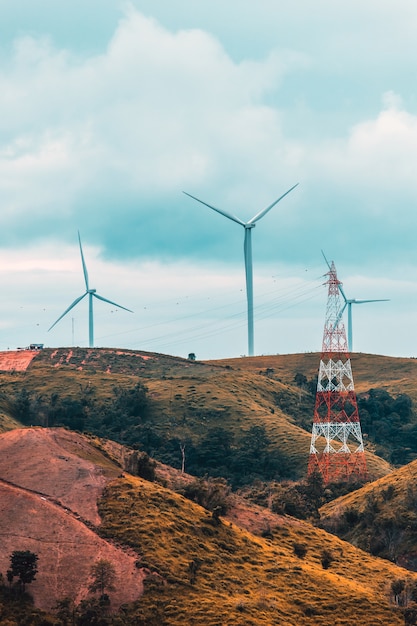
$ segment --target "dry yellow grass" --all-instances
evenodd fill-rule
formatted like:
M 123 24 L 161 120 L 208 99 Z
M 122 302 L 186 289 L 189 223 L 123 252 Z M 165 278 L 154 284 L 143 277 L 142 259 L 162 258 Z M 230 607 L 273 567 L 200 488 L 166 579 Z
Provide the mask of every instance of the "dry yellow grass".
M 4 413 L 0 413 L 0 433 L 15 429 L 15 428 L 19 428 L 21 425 L 15 420 L 8 415 Z
M 326 516 L 351 506 L 360 512 L 365 508 L 371 497 L 377 499 L 382 506 L 384 500 L 383 493 L 389 488 L 393 488 L 393 494 L 389 500 L 385 500 L 387 508 L 395 511 L 401 508 L 406 508 L 404 505 L 404 499 L 407 493 L 411 489 L 417 491 L 417 461 L 415 461 L 398 469 L 388 475 L 366 485 L 362 488 L 358 490 L 336 499 L 323 506 L 320 510 L 323 516 Z
M 417 460 L 374 482 L 367 484 L 363 488 L 332 501 L 319 509 L 323 525 L 344 538 L 367 549 L 415 570 L 417 565 L 417 510 Z
M 393 626 L 403 624 L 402 616 L 390 605 L 387 591 L 392 581 L 404 575 L 404 571 L 390 563 L 375 559 L 346 543 L 305 523 L 289 520 L 273 530 L 273 539 L 261 539 L 224 520 L 217 526 L 207 511 L 162 487 L 139 479 L 126 476 L 108 485 L 100 505 L 103 534 L 133 547 L 139 555 L 139 563 L 158 575 L 151 577 L 149 587 L 135 609 L 135 614 L 150 624 L 157 624 L 158 617 L 166 625 L 194 624 L 199 625 L 284 625 L 289 626 L 366 624 L 370 626 L 381 624 Z M 321 561 L 322 549 L 330 550 L 336 559 L 328 570 L 322 568 Z M 294 556 L 294 543 L 307 543 L 309 551 L 303 560 Z M 194 585 L 190 581 L 190 563 L 199 563 Z
M 34 359 L 25 373 L 0 373 L 3 393 L 17 393 L 23 386 L 30 392 L 46 396 L 54 394 L 76 398 L 88 388 L 89 397 L 100 402 L 112 396 L 114 386 L 132 387 L 140 377 L 149 389 L 150 407 L 150 421 L 162 437 L 185 437 L 197 442 L 209 429 L 227 426 L 238 437 L 256 423 L 264 425 L 275 449 L 279 449 L 289 460 L 294 477 L 302 478 L 305 474 L 308 460 L 310 433 L 308 427 L 313 417 L 311 408 L 304 414 L 302 393 L 294 384 L 294 375 L 299 372 L 311 379 L 316 375 L 320 358 L 318 353 L 256 357 L 205 362 L 193 362 L 169 356 L 150 353 L 101 349 L 61 349 L 56 351 L 44 350 Z M 417 398 L 417 362 L 413 359 L 397 359 L 372 355 L 354 354 L 352 358 L 354 380 L 358 390 L 367 390 L 371 387 L 382 387 L 393 393 L 404 391 Z M 372 477 L 381 477 L 390 471 L 389 464 L 369 452 L 368 463 Z M 289 404 L 287 411 L 297 410 L 303 417 L 307 430 L 299 427 L 285 410 L 281 400 L 283 396 Z M 268 367 L 274 371 L 272 376 L 264 375 Z
M 356 391 L 360 393 L 375 387 L 383 388 L 395 395 L 399 393 L 407 393 L 417 402 L 417 360 L 413 358 L 403 358 L 361 353 L 352 353 L 351 358 L 353 376 Z M 208 361 L 207 363 L 226 365 L 249 372 L 254 372 L 268 368 L 273 368 L 277 377 L 287 384 L 293 384 L 294 373 L 299 372 L 311 379 L 317 374 L 320 360 L 320 352 L 315 353 L 306 353 L 277 355 Z

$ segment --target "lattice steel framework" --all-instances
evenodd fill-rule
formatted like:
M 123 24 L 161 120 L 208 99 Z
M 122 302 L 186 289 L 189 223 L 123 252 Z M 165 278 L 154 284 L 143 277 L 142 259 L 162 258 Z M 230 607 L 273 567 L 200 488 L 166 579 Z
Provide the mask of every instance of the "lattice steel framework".
M 308 470 L 309 475 L 318 470 L 322 474 L 324 483 L 348 481 L 357 479 L 366 480 L 367 469 L 360 423 L 345 329 L 341 314 L 342 309 L 339 286 L 335 267 L 332 261 L 328 275 L 328 297 L 321 358 L 319 370 L 312 433 Z

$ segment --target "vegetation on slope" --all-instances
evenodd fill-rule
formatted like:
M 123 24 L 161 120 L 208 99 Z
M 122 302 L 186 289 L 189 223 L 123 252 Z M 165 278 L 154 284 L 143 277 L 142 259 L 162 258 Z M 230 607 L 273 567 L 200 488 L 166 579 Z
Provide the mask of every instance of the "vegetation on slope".
M 3 428 L 11 428 L 18 420 L 27 425 L 64 425 L 134 446 L 170 464 L 199 475 L 224 476 L 236 487 L 245 486 L 252 498 L 282 513 L 297 512 L 296 498 L 315 500 L 305 485 L 284 486 L 277 481 L 306 475 L 318 355 L 296 355 L 250 358 L 218 363 L 191 362 L 173 357 L 129 351 L 65 349 L 39 353 L 26 372 L 1 374 L 0 407 L 4 415 Z M 106 623 L 175 625 L 184 623 L 205 624 L 287 624 L 352 624 L 399 624 L 404 622 L 392 604 L 392 585 L 407 578 L 404 572 L 391 565 L 371 558 L 319 530 L 293 520 L 276 525 L 261 538 L 219 519 L 215 506 L 211 513 L 165 488 L 138 479 L 128 478 L 109 484 L 100 505 L 103 536 L 132 547 L 138 554 L 138 567 L 147 566 L 149 573 L 145 597 Z M 356 386 L 362 406 L 364 431 L 379 454 L 400 465 L 416 453 L 411 442 L 405 455 L 398 455 L 406 440 L 412 438 L 417 422 L 412 403 L 417 397 L 417 367 L 412 360 L 356 355 L 353 368 Z M 387 476 L 387 487 L 367 504 L 372 510 L 369 525 L 355 526 L 355 517 L 363 514 L 360 504 L 346 516 L 343 509 L 340 516 L 353 532 L 343 535 L 357 544 L 375 530 L 372 552 L 392 558 L 394 545 L 396 557 L 413 564 L 415 519 L 407 507 L 415 507 L 414 487 L 408 487 L 409 500 L 396 502 L 400 489 L 393 491 Z M 389 472 L 388 464 L 368 452 L 368 463 L 376 477 Z M 384 502 L 392 503 L 401 514 L 400 542 L 396 538 L 398 524 L 394 527 Z M 327 495 L 320 494 L 314 506 L 336 493 L 328 489 Z M 315 514 L 307 508 L 304 518 Z
M 148 577 L 144 596 L 135 604 L 123 607 L 115 616 L 100 615 L 100 607 L 90 603 L 77 613 L 77 626 L 91 624 L 95 621 L 82 621 L 82 611 L 89 611 L 89 615 L 99 615 L 101 624 L 118 624 L 177 625 L 187 623 L 198 625 L 281 625 L 292 626 L 337 624 L 341 626 L 360 620 L 367 624 L 402 624 L 403 619 L 392 593 L 392 585 L 406 577 L 404 572 L 395 566 L 370 557 L 324 532 L 290 518 L 279 518 L 259 537 L 221 518 L 216 506 L 210 512 L 168 489 L 147 481 L 127 476 L 109 482 L 99 503 L 102 522 L 99 533 L 111 543 L 127 545 L 137 553 L 137 570 L 147 569 Z M 53 437 L 63 441 L 68 454 L 53 451 L 65 472 L 69 470 L 70 452 L 90 460 L 98 458 L 108 479 L 119 472 L 95 447 L 90 452 L 80 445 L 85 438 L 65 431 L 45 431 L 41 429 L 27 429 L 22 433 L 6 433 L 3 438 L 21 442 L 26 438 Z M 36 510 L 36 497 L 41 508 L 49 511 L 44 473 L 42 477 L 42 494 L 36 494 L 36 484 L 32 484 L 30 511 Z M 63 524 L 56 536 L 51 521 L 42 526 L 50 541 L 55 535 L 59 544 L 63 541 Z M 17 624 L 50 624 L 50 618 L 32 617 Z M 36 473 L 52 464 L 35 464 L 32 480 L 36 482 Z M 49 544 L 48 550 L 51 554 L 55 548 Z M 75 510 L 77 505 L 75 501 L 69 506 Z M 22 462 L 14 471 L 22 469 Z M 80 563 L 85 569 L 90 564 Z M 409 574 L 412 582 L 416 576 Z M 51 445 L 45 448 L 51 453 Z M 62 553 L 63 545 L 57 547 Z
M 417 570 L 417 461 L 415 461 L 366 486 L 361 489 L 326 504 L 320 511 L 322 523 L 324 527 L 372 554 L 389 559 L 413 570 Z
M 289 518 L 277 518 L 265 538 L 252 534 L 163 487 L 131 476 L 125 476 L 108 484 L 99 504 L 102 520 L 99 531 L 103 538 L 120 545 L 128 546 L 137 553 L 137 567 L 146 569 L 145 593 L 137 602 L 123 605 L 119 611 L 109 613 L 108 602 L 100 604 L 98 597 L 85 600 L 75 607 L 70 597 L 60 599 L 54 617 L 47 616 L 0 585 L 0 626 L 62 626 L 72 622 L 80 626 L 104 625 L 123 626 L 182 626 L 186 624 L 197 626 L 346 626 L 362 622 L 370 626 L 403 624 L 403 608 L 399 609 L 393 590 L 401 579 L 408 580 L 408 587 L 417 585 L 417 575 L 404 575 L 404 571 L 393 565 L 371 557 L 323 531 Z M 111 584 L 107 590 L 111 600 Z
M 24 424 L 59 425 L 90 432 L 143 450 L 155 458 L 178 468 L 184 463 L 187 471 L 197 475 L 224 476 L 236 487 L 251 483 L 254 479 L 268 480 L 299 479 L 306 474 L 314 399 L 314 379 L 294 369 L 293 357 L 289 355 L 289 366 L 285 379 L 281 370 L 270 367 L 244 369 L 247 362 L 256 363 L 256 359 L 240 359 L 239 367 L 234 369 L 229 365 L 194 362 L 168 356 L 127 351 L 120 354 L 116 351 L 92 349 L 42 350 L 24 374 L 6 373 L 1 376 L 0 408 Z M 367 454 L 372 476 L 381 476 L 389 471 L 389 465 L 372 454 Z M 276 357 L 270 357 L 272 365 Z
M 395 465 L 402 465 L 417 459 L 417 423 L 413 408 L 413 403 L 409 395 L 403 393 L 394 397 L 383 389 L 370 389 L 367 394 L 361 394 L 358 400 L 358 405 L 362 429 L 369 439 L 375 446 L 375 452 Z
M 0 626 L 57 626 L 57 622 L 54 617 L 40 610 L 33 606 L 33 601 L 29 593 L 21 594 L 17 594 L 6 585 L 4 580 L 0 576 Z
M 21 424 L 17 421 L 5 413 L 0 413 L 0 433 L 20 427 Z
M 223 519 L 220 523 L 209 512 L 162 487 L 137 478 L 127 477 L 108 484 L 99 506 L 102 517 L 101 533 L 106 537 L 128 544 L 138 553 L 138 565 L 147 567 L 151 573 L 145 586 L 145 594 L 138 603 L 128 609 L 130 619 L 152 625 L 181 625 L 185 623 L 199 625 L 279 625 L 294 626 L 331 624 L 339 626 L 362 622 L 370 626 L 378 624 L 402 624 L 403 619 L 390 602 L 390 586 L 402 573 L 396 566 L 375 559 L 311 526 L 290 520 L 274 528 L 268 538 L 256 537 Z M 305 555 L 297 556 L 296 545 L 306 545 Z M 322 560 L 326 554 L 331 556 L 329 562 Z

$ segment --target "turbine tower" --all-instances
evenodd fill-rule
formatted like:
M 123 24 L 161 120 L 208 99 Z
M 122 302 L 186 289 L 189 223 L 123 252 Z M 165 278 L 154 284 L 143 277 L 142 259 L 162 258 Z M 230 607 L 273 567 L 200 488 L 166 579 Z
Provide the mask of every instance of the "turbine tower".
M 244 244 L 244 255 L 246 283 L 247 307 L 248 339 L 248 356 L 254 356 L 254 329 L 253 306 L 253 275 L 252 252 L 252 238 L 251 231 L 256 225 L 256 223 L 299 184 L 298 182 L 270 205 L 253 216 L 249 221 L 245 222 L 236 216 L 221 209 L 215 207 L 186 192 L 184 194 L 219 213 L 229 219 L 241 225 L 245 229 Z
M 345 330 L 341 315 L 340 282 L 337 278 L 335 266 L 332 261 L 328 274 L 328 298 L 314 413 L 308 470 L 309 476 L 319 470 L 325 483 L 358 480 L 365 480 L 367 476 L 366 462 L 357 403 Z
M 96 289 L 91 289 L 89 286 L 89 282 L 87 268 L 85 263 L 79 230 L 78 232 L 78 237 L 83 271 L 86 289 L 85 293 L 76 299 L 52 325 L 48 330 L 48 332 L 71 310 L 84 298 L 88 295 L 89 309 L 89 346 L 90 348 L 94 347 L 94 329 L 93 306 L 93 298 L 97 298 L 97 299 L 115 306 L 129 312 L 134 312 L 129 309 L 103 297 L 96 293 Z
M 389 301 L 389 299 L 374 299 L 366 300 L 348 299 L 346 296 L 341 283 L 339 283 L 339 290 L 344 300 L 344 304 L 339 313 L 340 317 L 342 316 L 346 308 L 348 312 L 348 349 L 350 353 L 352 352 L 353 342 L 352 312 L 352 304 L 360 304 L 378 302 Z M 330 270 L 331 268 L 329 263 L 323 251 L 322 252 L 323 256 Z M 338 319 L 336 323 L 339 321 Z

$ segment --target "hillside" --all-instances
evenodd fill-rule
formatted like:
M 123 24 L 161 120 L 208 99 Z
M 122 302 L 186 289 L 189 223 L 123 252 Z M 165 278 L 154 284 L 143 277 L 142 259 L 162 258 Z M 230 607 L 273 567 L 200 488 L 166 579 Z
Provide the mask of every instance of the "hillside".
M 134 600 L 143 592 L 143 572 L 135 566 L 137 556 L 132 552 L 105 541 L 94 532 L 94 526 L 100 523 L 97 507 L 97 502 L 106 484 L 120 474 L 120 469 L 105 456 L 85 437 L 59 429 L 27 429 L 10 431 L 0 436 L 0 532 L 2 548 L 0 552 L 0 572 L 5 573 L 9 565 L 9 555 L 15 550 L 29 550 L 39 555 L 39 573 L 30 590 L 38 607 L 51 610 L 58 600 L 68 595 L 78 602 L 87 596 L 90 568 L 97 559 L 104 558 L 113 561 L 117 569 L 119 583 L 114 593 L 113 600 L 115 606 Z
M 117 571 L 115 590 L 110 593 L 113 611 L 123 602 L 123 623 L 173 626 L 187 624 L 202 625 L 264 626 L 344 625 L 360 623 L 396 626 L 404 623 L 402 614 L 392 601 L 391 584 L 401 578 L 417 583 L 417 576 L 385 561 L 372 557 L 335 537 L 306 523 L 249 506 L 234 496 L 228 518 L 217 520 L 210 512 L 159 484 L 126 474 L 121 477 L 118 465 L 102 452 L 99 440 L 60 429 L 27 428 L 0 434 L 0 533 L 3 549 L 0 553 L 0 571 L 4 573 L 8 565 L 8 555 L 14 550 L 30 550 L 39 554 L 39 574 L 29 588 L 38 606 L 50 609 L 58 599 L 68 595 L 77 602 L 88 594 L 90 566 L 100 557 L 112 561 Z M 307 552 L 303 557 L 295 555 L 295 545 L 306 544 Z M 267 538 L 252 533 L 267 526 Z M 324 550 L 332 557 L 323 565 Z
M 89 349 L 40 350 L 23 371 L 5 371 L 0 374 L 0 408 L 7 417 L 29 424 L 51 425 L 63 424 L 79 430 L 87 430 L 129 445 L 136 445 L 161 461 L 180 468 L 184 448 L 186 467 L 189 471 L 225 475 L 237 486 L 258 477 L 296 479 L 306 475 L 314 401 L 314 395 L 308 387 L 297 386 L 294 379 L 298 373 L 313 381 L 318 367 L 319 355 L 312 354 L 258 357 L 206 362 L 192 361 L 166 355 L 125 350 Z M 358 387 L 366 390 L 374 386 L 402 392 L 401 384 L 408 390 L 411 385 L 409 376 L 413 375 L 417 386 L 416 361 L 354 354 L 354 375 Z M 111 408 L 115 389 L 130 390 L 139 382 L 147 389 L 146 407 L 135 423 L 126 419 L 121 425 Z M 247 463 L 247 442 L 244 437 L 256 426 L 264 430 L 264 446 L 273 462 L 267 473 L 260 467 L 259 455 L 254 452 L 253 458 L 259 463 L 257 468 Z M 389 463 L 373 453 L 375 447 L 370 444 L 367 454 L 371 477 L 381 477 L 390 471 Z M 100 417 L 105 410 L 110 415 L 106 423 L 98 424 Z M 219 456 L 224 466 L 219 467 L 215 451 L 224 446 Z M 375 381 L 375 372 L 384 377 Z M 122 413 L 118 405 L 118 416 Z
M 409 394 L 413 400 L 417 402 L 417 360 L 413 358 L 403 358 L 361 353 L 352 353 L 351 357 L 352 369 L 356 392 L 363 393 L 374 387 L 382 388 L 394 394 L 403 393 Z M 274 369 L 274 375 L 287 384 L 293 384 L 293 377 L 296 372 L 300 372 L 308 378 L 312 378 L 317 374 L 320 358 L 320 353 L 301 353 L 299 354 L 277 355 L 228 359 L 210 362 L 241 369 L 252 373 L 270 368 Z
M 417 570 L 417 460 L 354 492 L 332 501 L 320 509 L 321 521 L 325 528 L 373 554 L 389 559 L 413 570 Z

